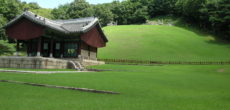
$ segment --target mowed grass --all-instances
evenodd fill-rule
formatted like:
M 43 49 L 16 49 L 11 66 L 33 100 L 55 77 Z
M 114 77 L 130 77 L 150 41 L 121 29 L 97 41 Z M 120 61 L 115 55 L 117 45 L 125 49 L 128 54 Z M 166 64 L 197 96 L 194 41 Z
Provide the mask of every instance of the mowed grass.
M 103 65 L 92 67 L 99 69 L 110 69 L 114 71 L 67 74 L 27 74 L 5 73 L 0 73 L 0 80 L 11 80 L 47 84 L 88 88 L 103 90 L 108 90 L 122 93 L 118 95 L 100 94 L 52 88 L 36 87 L 26 85 L 14 84 L 0 82 L 0 110 L 57 110 L 230 110 L 230 65 L 173 65 L 151 66 L 139 66 L 117 65 Z
M 124 26 L 110 26 L 103 28 L 103 29 L 109 40 L 106 48 L 99 49 L 98 56 L 99 54 L 99 58 L 106 59 L 104 58 L 113 59 L 127 59 L 142 60 L 165 61 L 230 61 L 230 43 L 226 43 L 216 40 L 213 36 L 196 32 L 194 31 L 179 27 L 173 26 L 165 26 L 143 25 L 126 25 Z

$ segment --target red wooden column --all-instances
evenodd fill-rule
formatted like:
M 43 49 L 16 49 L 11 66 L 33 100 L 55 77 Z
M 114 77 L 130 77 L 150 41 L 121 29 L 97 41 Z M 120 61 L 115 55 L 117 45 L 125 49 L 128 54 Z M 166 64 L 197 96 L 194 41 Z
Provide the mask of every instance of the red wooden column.
M 54 47 L 53 49 L 54 45 L 54 41 L 55 40 L 51 39 L 50 48 L 50 57 L 53 57 L 53 51 Z
M 19 56 L 19 41 L 17 39 L 16 51 L 16 56 Z
M 42 44 L 41 39 L 42 41 L 41 36 L 39 39 L 38 37 L 38 42 L 37 53 L 37 57 L 40 57 L 41 55 L 41 46 L 42 46 L 41 42 Z

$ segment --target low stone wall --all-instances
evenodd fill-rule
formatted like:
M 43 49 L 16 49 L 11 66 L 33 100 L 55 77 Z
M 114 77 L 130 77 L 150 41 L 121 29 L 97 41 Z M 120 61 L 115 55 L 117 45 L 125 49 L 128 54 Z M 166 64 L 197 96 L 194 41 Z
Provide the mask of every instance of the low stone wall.
M 84 66 L 100 65 L 105 64 L 104 62 L 91 60 L 79 59 L 57 59 L 53 58 L 35 57 L 0 57 L 0 68 L 20 68 L 37 69 L 69 69 L 73 68 L 71 64 L 68 62 L 72 61 L 79 62 Z
M 106 63 L 102 61 L 89 60 L 83 59 L 82 64 L 85 66 L 89 66 L 98 65 L 102 65 Z
M 68 68 L 68 61 L 64 60 L 57 59 L 51 58 L 35 57 L 0 57 L 0 67 L 3 68 L 21 68 L 38 69 L 64 69 Z

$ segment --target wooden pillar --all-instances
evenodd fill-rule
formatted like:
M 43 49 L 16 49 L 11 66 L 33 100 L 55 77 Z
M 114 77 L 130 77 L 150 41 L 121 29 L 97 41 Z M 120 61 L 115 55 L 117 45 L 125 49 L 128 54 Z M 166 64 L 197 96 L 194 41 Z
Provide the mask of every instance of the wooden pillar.
M 90 52 L 91 50 L 89 44 L 88 46 L 88 59 L 90 59 Z
M 54 41 L 55 40 L 51 39 L 50 48 L 50 57 L 53 57 L 53 53 L 54 47 L 53 49 L 54 45 Z
M 81 41 L 76 42 L 79 44 L 77 44 L 78 46 L 78 50 L 77 51 L 79 60 L 81 57 L 81 47 L 82 49 L 81 45 L 82 47 Z
M 64 42 L 60 42 L 61 46 L 61 58 L 65 57 L 64 56 Z
M 19 56 L 19 40 L 15 41 L 17 42 L 16 49 L 16 56 Z
M 30 54 L 29 56 L 30 52 L 30 41 L 27 41 L 26 46 L 27 44 L 27 55 L 29 58 Z
M 95 48 L 96 54 L 96 60 L 98 57 L 98 48 Z
M 42 46 L 41 42 L 42 44 L 41 39 L 42 41 L 41 37 L 39 38 L 38 39 L 38 43 L 37 52 L 37 56 L 40 57 L 41 55 L 41 46 Z
M 29 57 L 33 55 L 31 55 L 32 53 L 32 44 L 30 39 L 27 43 L 27 56 Z

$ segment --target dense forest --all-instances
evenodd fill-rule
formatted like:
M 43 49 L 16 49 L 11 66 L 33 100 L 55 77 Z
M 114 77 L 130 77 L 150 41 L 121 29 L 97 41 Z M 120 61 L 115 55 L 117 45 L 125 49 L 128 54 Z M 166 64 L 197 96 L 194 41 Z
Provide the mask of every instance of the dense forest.
M 188 23 L 198 27 L 198 28 L 216 35 L 223 39 L 230 40 L 230 0 L 134 0 L 114 1 L 110 3 L 98 4 L 96 5 L 90 4 L 85 0 L 75 0 L 69 4 L 65 4 L 61 5 L 57 8 L 53 9 L 46 9 L 42 8 L 36 3 L 30 3 L 22 2 L 19 0 L 0 0 L 0 27 L 4 26 L 5 24 L 19 14 L 22 13 L 25 8 L 28 8 L 29 10 L 51 19 L 71 19 L 83 17 L 88 17 L 93 16 L 98 17 L 102 26 L 106 26 L 109 22 L 117 22 L 118 25 L 139 24 L 145 23 L 146 20 L 154 18 L 160 16 L 171 16 L 181 18 Z M 0 32 L 0 40 L 7 40 L 4 30 L 1 27 Z

